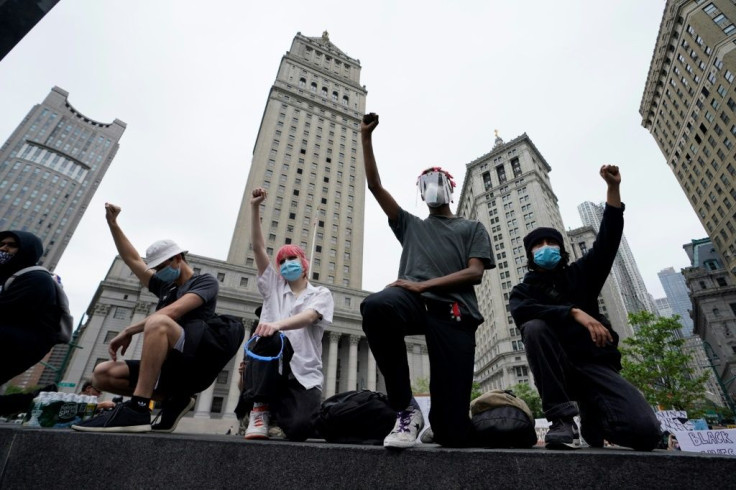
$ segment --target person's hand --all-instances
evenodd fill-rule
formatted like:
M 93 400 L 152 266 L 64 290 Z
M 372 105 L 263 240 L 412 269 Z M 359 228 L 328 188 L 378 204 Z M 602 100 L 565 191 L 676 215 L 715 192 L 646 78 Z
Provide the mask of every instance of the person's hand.
M 264 188 L 258 187 L 252 191 L 252 197 L 250 201 L 252 206 L 257 206 L 261 204 L 265 200 L 267 196 L 267 192 Z
M 610 186 L 618 186 L 621 181 L 621 177 L 618 166 L 612 165 L 603 165 L 600 170 L 600 175 L 606 182 Z
M 425 288 L 424 289 L 423 283 L 410 281 L 403 279 L 398 279 L 386 287 L 399 287 L 415 293 L 420 293 L 424 292 Z
M 374 113 L 364 114 L 360 127 L 360 130 L 363 135 L 370 135 L 379 123 L 379 116 Z
M 571 313 L 573 319 L 579 323 L 589 331 L 593 342 L 599 347 L 603 347 L 614 342 L 609 330 L 597 320 L 579 308 L 572 308 Z
M 122 212 L 120 207 L 110 203 L 105 203 L 105 210 L 106 214 L 105 216 L 108 224 L 112 224 L 116 223 L 116 219 L 118 215 Z
M 115 337 L 109 342 L 108 352 L 110 356 L 113 361 L 117 361 L 117 352 L 120 348 L 120 354 L 124 355 L 132 340 L 132 336 L 128 334 L 125 330 L 124 330 Z
M 255 335 L 258 335 L 262 337 L 268 337 L 273 335 L 280 331 L 280 326 L 276 323 L 266 322 L 268 323 L 259 323 L 258 327 L 256 328 Z

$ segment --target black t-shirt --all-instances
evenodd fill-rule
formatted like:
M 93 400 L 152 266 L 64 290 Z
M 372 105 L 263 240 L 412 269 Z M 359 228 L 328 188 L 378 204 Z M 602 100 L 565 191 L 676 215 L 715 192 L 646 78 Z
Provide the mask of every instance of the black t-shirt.
M 485 269 L 494 268 L 489 235 L 484 227 L 480 222 L 458 217 L 430 216 L 423 220 L 401 209 L 397 221 L 389 221 L 389 225 L 402 246 L 398 278 L 419 282 L 448 275 L 466 268 L 471 257 L 482 260 Z M 459 302 L 468 308 L 475 319 L 482 322 L 483 318 L 478 308 L 474 287 L 469 284 L 452 291 L 432 292 L 423 293 L 427 298 L 443 301 Z
M 190 293 L 196 294 L 203 300 L 203 304 L 182 316 L 177 323 L 185 323 L 191 320 L 197 319 L 206 320 L 215 315 L 217 296 L 219 289 L 219 283 L 211 274 L 203 274 L 199 275 L 195 275 L 179 287 L 173 282 L 164 282 L 154 275 L 149 281 L 148 289 L 160 299 L 156 308 L 157 311 L 173 303 L 185 294 Z

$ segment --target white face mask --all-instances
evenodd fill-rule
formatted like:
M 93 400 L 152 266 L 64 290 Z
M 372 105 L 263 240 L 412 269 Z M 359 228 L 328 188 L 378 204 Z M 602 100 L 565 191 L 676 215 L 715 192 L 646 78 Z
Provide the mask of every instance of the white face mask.
M 441 172 L 431 171 L 420 176 L 418 184 L 422 198 L 429 207 L 439 207 L 445 204 L 449 204 L 452 199 L 452 188 L 448 178 Z

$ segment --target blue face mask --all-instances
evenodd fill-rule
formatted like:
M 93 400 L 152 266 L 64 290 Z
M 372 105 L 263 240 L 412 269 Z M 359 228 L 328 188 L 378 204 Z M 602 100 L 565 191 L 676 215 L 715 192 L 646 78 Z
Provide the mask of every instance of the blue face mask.
M 293 281 L 297 280 L 302 276 L 303 272 L 303 268 L 300 260 L 287 260 L 281 265 L 280 270 L 281 275 L 288 281 Z
M 10 261 L 14 256 L 15 255 L 4 251 L 0 251 L 0 265 L 2 265 Z
M 170 266 L 168 266 L 163 269 L 157 272 L 156 272 L 155 276 L 162 281 L 166 283 L 174 282 L 179 278 L 181 271 L 180 269 L 176 269 Z
M 555 268 L 561 260 L 561 256 L 559 247 L 549 246 L 545 246 L 535 251 L 533 258 L 535 264 L 544 269 L 551 270 Z

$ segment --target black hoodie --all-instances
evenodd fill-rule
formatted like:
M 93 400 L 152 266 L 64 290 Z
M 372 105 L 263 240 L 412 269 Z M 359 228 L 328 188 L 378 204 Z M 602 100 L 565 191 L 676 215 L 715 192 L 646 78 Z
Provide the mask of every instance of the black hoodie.
M 0 293 L 0 329 L 4 326 L 22 327 L 36 332 L 43 336 L 57 334 L 59 330 L 60 312 L 56 295 L 56 287 L 53 283 L 53 279 L 46 271 L 32 271 L 18 276 L 6 290 L 4 286 L 7 279 L 16 272 L 24 268 L 36 265 L 43 253 L 43 248 L 41 240 L 31 233 L 22 231 L 2 231 L 0 235 L 0 240 L 8 236 L 14 237 L 18 243 L 19 247 L 18 251 L 12 259 L 4 264 L 0 265 L 0 285 L 3 289 Z
M 522 282 L 513 288 L 509 302 L 510 312 L 516 324 L 523 330 L 523 324 L 533 319 L 541 319 L 548 323 L 557 334 L 568 356 L 574 360 L 589 360 L 594 359 L 620 370 L 620 354 L 618 350 L 618 336 L 605 316 L 600 313 L 598 305 L 598 297 L 611 269 L 618 250 L 623 231 L 623 209 L 606 205 L 599 231 L 592 247 L 583 257 L 568 265 L 560 267 L 552 271 L 531 271 L 526 274 Z M 593 342 L 587 329 L 575 321 L 571 316 L 570 312 L 573 307 L 579 308 L 598 320 L 609 330 L 614 340 L 613 344 L 598 348 Z

